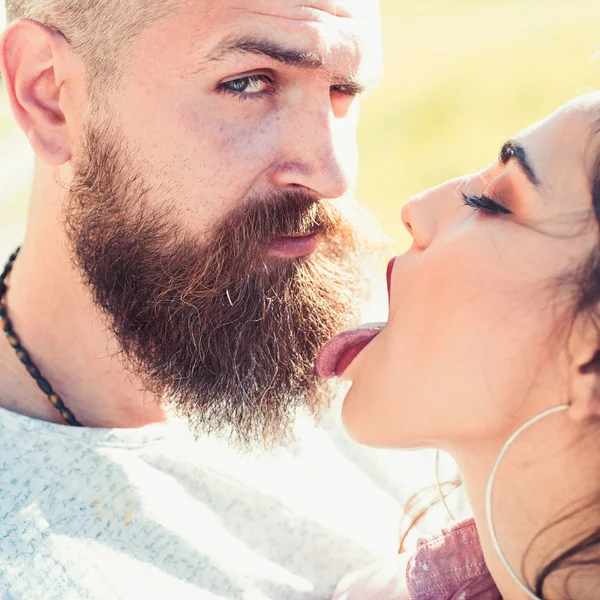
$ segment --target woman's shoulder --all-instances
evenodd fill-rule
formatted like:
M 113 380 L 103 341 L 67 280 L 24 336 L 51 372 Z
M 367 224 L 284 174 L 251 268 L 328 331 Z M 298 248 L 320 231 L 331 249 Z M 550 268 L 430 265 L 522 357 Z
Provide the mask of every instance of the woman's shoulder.
M 455 524 L 435 535 L 421 538 L 414 553 L 398 555 L 370 566 L 346 577 L 339 584 L 333 600 L 499 600 L 500 596 L 485 563 L 475 522 L 472 518 Z

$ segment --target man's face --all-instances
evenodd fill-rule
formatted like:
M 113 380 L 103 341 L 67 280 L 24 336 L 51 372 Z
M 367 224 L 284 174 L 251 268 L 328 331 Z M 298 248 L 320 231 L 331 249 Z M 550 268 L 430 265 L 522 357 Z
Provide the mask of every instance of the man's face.
M 366 248 L 344 215 L 342 198 L 353 189 L 357 168 L 356 133 L 359 95 L 378 74 L 380 57 L 376 7 L 363 1 L 311 2 L 301 6 L 290 0 L 209 0 L 187 4 L 169 20 L 154 25 L 135 41 L 123 81 L 113 93 L 94 99 L 81 127 L 81 145 L 73 160 L 74 176 L 65 212 L 67 228 L 78 261 L 99 305 L 103 308 L 126 358 L 148 387 L 165 397 L 199 429 L 230 430 L 244 440 L 280 437 L 300 404 L 319 408 L 313 362 L 320 345 L 351 318 L 356 291 L 356 250 Z
M 311 0 L 301 3 L 294 0 L 196 0 L 188 3 L 169 21 L 155 24 L 135 41 L 132 59 L 121 90 L 109 99 L 121 132 L 141 161 L 148 165 L 147 184 L 179 199 L 177 205 L 187 231 L 201 237 L 232 210 L 267 192 L 299 188 L 316 198 L 337 200 L 353 190 L 357 172 L 356 130 L 361 89 L 371 87 L 381 68 L 377 24 L 377 4 L 372 0 Z

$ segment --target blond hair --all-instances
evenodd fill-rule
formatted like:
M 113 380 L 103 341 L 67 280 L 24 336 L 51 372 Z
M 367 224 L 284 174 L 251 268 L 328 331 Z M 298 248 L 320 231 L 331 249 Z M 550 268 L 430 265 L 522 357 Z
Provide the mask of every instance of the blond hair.
M 88 89 L 95 90 L 116 84 L 123 74 L 125 63 L 123 58 L 127 56 L 132 40 L 151 24 L 164 17 L 173 9 L 178 0 L 5 0 L 8 24 L 17 18 L 30 18 L 60 32 L 69 42 L 76 53 L 82 57 L 87 69 Z

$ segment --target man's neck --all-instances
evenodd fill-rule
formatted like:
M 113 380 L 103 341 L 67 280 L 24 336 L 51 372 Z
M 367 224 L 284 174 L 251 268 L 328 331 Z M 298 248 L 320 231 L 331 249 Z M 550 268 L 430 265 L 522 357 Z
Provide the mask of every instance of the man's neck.
M 118 346 L 103 317 L 93 303 L 91 295 L 74 268 L 68 254 L 67 245 L 60 219 L 60 191 L 58 186 L 38 187 L 33 192 L 32 205 L 34 217 L 29 220 L 27 237 L 8 280 L 8 291 L 4 299 L 14 329 L 36 366 L 80 422 L 91 427 L 125 428 L 136 427 L 166 420 L 165 412 L 157 398 L 144 391 L 141 382 L 126 370 L 118 353 Z M 60 416 L 20 362 L 4 336 L 0 336 L 0 406 L 43 420 L 63 422 Z

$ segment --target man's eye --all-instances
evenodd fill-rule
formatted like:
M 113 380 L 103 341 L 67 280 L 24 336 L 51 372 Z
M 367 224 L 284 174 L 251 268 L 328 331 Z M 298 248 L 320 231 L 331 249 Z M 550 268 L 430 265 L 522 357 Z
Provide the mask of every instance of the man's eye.
M 335 85 L 330 88 L 331 92 L 346 95 L 351 97 L 360 96 L 363 92 L 363 88 L 358 86 L 350 85 Z
M 270 78 L 266 75 L 256 74 L 228 81 L 221 84 L 219 86 L 220 91 L 238 96 L 248 95 L 248 96 L 261 94 L 268 91 L 273 86 Z
M 485 195 L 478 196 L 462 193 L 463 200 L 466 205 L 478 211 L 493 215 L 507 215 L 512 214 L 512 211 Z

